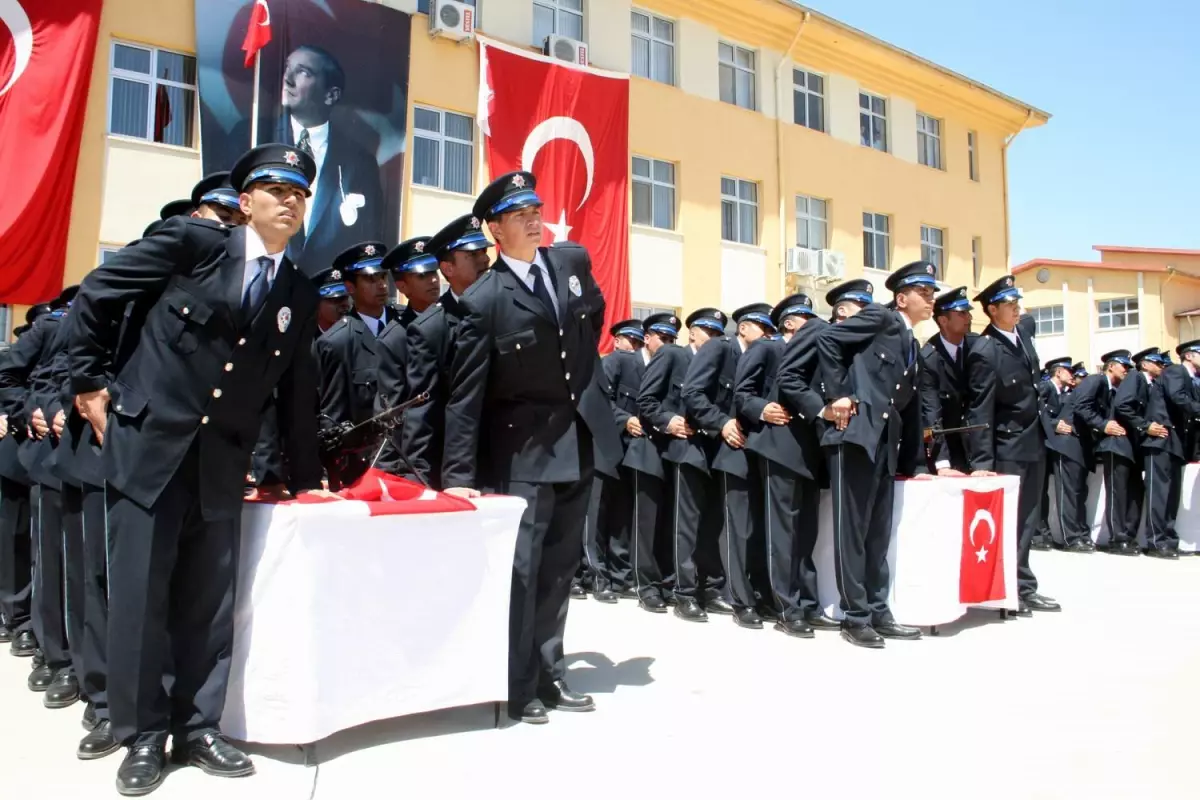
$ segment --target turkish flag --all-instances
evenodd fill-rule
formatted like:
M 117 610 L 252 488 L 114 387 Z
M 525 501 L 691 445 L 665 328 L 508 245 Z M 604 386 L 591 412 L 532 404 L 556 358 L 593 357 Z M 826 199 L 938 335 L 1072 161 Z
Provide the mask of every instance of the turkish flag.
M 270 12 L 266 0 L 255 0 L 255 5 L 250 18 L 246 34 L 241 48 L 245 53 L 244 66 L 248 68 L 253 66 L 257 53 L 270 42 L 272 37 L 271 30 Z
M 1 0 L 0 5 L 0 170 L 6 189 L 0 196 L 0 304 L 32 304 L 52 299 L 61 291 L 73 192 L 102 0 Z
M 969 604 L 1006 599 L 1003 553 L 1003 517 L 1004 491 L 998 490 L 983 492 L 963 490 L 963 507 L 960 570 L 960 603 Z
M 569 240 L 583 245 L 590 252 L 594 277 L 606 299 L 606 323 L 599 348 L 604 352 L 612 347 L 607 329 L 630 314 L 628 177 L 630 162 L 628 140 L 629 76 L 575 66 L 480 39 L 480 90 L 478 123 L 486 138 L 486 153 L 491 179 L 514 170 L 526 170 L 538 177 L 536 190 L 543 202 L 544 244 Z
M 303 495 L 296 499 L 277 503 L 273 500 L 253 500 L 249 502 L 286 505 L 294 503 L 304 505 L 334 502 L 365 502 L 369 516 L 380 516 L 464 511 L 473 511 L 477 508 L 470 500 L 430 489 L 418 483 L 371 468 L 351 486 L 344 488 L 334 497 Z

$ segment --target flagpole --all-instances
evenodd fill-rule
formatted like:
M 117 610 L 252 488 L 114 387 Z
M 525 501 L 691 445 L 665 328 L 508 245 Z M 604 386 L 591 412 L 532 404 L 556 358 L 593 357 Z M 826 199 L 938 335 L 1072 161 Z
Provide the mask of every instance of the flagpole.
M 251 148 L 256 147 L 258 143 L 259 99 L 259 85 L 261 57 L 261 47 L 255 54 L 251 116 Z

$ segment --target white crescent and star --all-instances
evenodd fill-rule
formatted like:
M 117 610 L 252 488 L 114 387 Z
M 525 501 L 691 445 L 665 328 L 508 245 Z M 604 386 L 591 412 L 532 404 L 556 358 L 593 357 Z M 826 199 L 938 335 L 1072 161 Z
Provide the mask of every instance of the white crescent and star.
M 261 5 L 266 15 L 265 21 L 259 23 L 259 27 L 264 27 L 269 26 L 271 22 L 269 5 L 268 7 L 266 0 L 255 0 L 255 5 Z
M 521 170 L 532 171 L 535 160 L 541 149 L 552 141 L 559 139 L 570 141 L 576 144 L 584 161 L 586 169 L 586 181 L 584 193 L 576 209 L 581 208 L 590 195 L 594 179 L 595 165 L 594 149 L 587 129 L 576 119 L 564 116 L 557 116 L 545 119 L 531 130 L 523 145 L 521 159 Z M 566 212 L 563 208 L 557 222 L 544 224 L 546 228 L 551 231 L 555 242 L 566 241 L 572 226 L 567 224 Z
M 992 514 L 986 509 L 977 509 L 971 522 L 969 528 L 969 540 L 972 547 L 975 547 L 974 537 L 976 528 L 982 523 L 986 523 L 989 529 L 990 537 L 986 545 L 982 546 L 975 554 L 978 560 L 978 564 L 986 561 L 988 553 L 987 547 L 994 543 L 996 536 L 995 522 Z
M 12 74 L 0 90 L 0 97 L 4 96 L 16 83 L 29 65 L 34 47 L 34 38 L 31 24 L 28 15 L 19 0 L 0 0 L 0 20 L 9 30 L 13 39 L 15 56 Z

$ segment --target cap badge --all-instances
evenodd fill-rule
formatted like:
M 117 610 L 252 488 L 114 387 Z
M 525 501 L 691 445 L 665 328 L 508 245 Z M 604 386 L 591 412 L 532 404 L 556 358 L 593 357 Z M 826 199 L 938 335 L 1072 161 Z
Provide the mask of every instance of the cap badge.
M 414 250 L 419 253 L 423 253 L 425 248 L 425 242 L 419 241 L 414 244 Z
M 568 285 L 570 292 L 579 298 L 582 294 L 582 289 L 581 284 L 577 276 L 571 275 L 568 281 Z
M 511 183 L 514 186 L 518 188 L 523 188 L 526 182 L 523 176 L 518 174 L 512 178 Z
M 369 256 L 373 256 L 376 252 L 375 246 L 369 244 L 364 247 L 364 253 Z
M 481 225 L 480 221 L 474 216 L 470 218 L 469 227 L 473 229 L 480 229 Z
M 284 156 L 285 162 L 291 166 L 295 166 L 299 164 L 300 159 L 297 153 L 293 151 L 287 151 Z
M 277 324 L 278 330 L 282 333 L 286 332 L 290 324 L 292 316 L 291 309 L 285 306 L 281 308 L 277 314 Z
M 866 292 L 870 294 L 873 294 L 873 286 L 870 282 L 865 285 Z
M 934 275 L 935 271 L 934 267 L 931 265 L 927 265 L 926 270 L 927 274 L 932 275 L 930 276 Z
M 723 312 L 718 311 L 714 314 L 714 318 L 718 321 L 722 322 L 724 321 L 724 317 L 722 313 Z
M 669 318 L 669 324 L 676 326 L 679 324 L 677 318 L 673 317 L 673 316 Z
M 331 271 L 330 278 L 331 281 L 338 281 L 342 280 L 342 274 L 339 270 L 335 269 Z

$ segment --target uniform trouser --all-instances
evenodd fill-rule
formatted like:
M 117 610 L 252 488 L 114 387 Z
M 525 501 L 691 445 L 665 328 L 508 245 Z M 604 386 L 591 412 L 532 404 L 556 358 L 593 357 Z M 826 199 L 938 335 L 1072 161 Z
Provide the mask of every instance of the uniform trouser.
M 1140 526 L 1144 485 L 1140 464 L 1108 451 L 1101 458 L 1107 495 L 1105 520 L 1110 533 L 1109 544 L 1125 541 L 1136 542 L 1138 530 Z
M 107 490 L 109 537 L 108 701 L 114 737 L 123 744 L 160 742 L 171 733 L 177 742 L 194 740 L 218 726 L 225 700 L 233 640 L 233 613 L 241 516 L 206 521 L 201 514 L 198 447 L 194 444 L 151 508 L 142 507 L 110 485 Z M 174 683 L 169 697 L 164 685 L 164 666 L 174 663 Z
M 630 543 L 633 507 L 633 487 L 630 469 L 619 467 L 620 477 L 616 478 L 596 472 L 585 530 L 585 562 L 593 577 L 595 590 L 613 589 L 620 592 L 631 584 Z
M 30 599 L 32 588 L 32 552 L 30 493 L 29 487 L 7 478 L 0 477 L 0 607 L 11 628 L 24 630 L 30 627 Z
M 673 520 L 675 575 L 675 594 L 681 597 L 695 599 L 702 602 L 723 595 L 725 584 L 721 555 L 721 539 L 722 517 L 718 505 L 721 500 L 715 480 L 706 472 L 689 464 L 676 464 L 673 469 L 675 481 L 675 511 Z
M 725 571 L 728 601 L 737 608 L 755 608 L 759 602 L 755 589 L 758 581 L 752 579 L 752 572 L 756 579 L 764 570 L 765 555 L 760 547 L 761 537 L 756 535 L 761 529 L 761 493 L 756 466 L 749 466 L 747 478 L 721 471 L 715 473 L 723 503 L 723 525 L 720 536 L 722 559 Z
M 84 675 L 83 648 L 86 607 L 86 573 L 84 561 L 83 498 L 82 488 L 63 482 L 61 491 L 62 511 L 65 614 L 66 631 L 71 668 L 77 677 Z
M 1087 514 L 1087 471 L 1084 465 L 1063 456 L 1050 450 L 1047 456 L 1052 469 L 1044 471 L 1047 475 L 1052 471 L 1055 479 L 1056 489 L 1057 523 L 1066 545 L 1079 541 L 1091 541 L 1091 527 Z M 1040 516 L 1044 519 L 1048 513 L 1048 509 L 1043 508 Z M 1046 503 L 1045 496 L 1041 502 Z
M 857 445 L 845 444 L 825 448 L 830 468 L 836 579 L 846 625 L 882 624 L 893 620 L 887 600 L 890 579 L 887 555 L 890 546 L 895 478 L 889 472 L 885 437 L 873 461 L 865 450 Z
M 1148 450 L 1144 458 L 1147 516 L 1146 547 L 1161 550 L 1177 550 L 1179 541 L 1176 531 L 1176 517 L 1180 500 L 1184 462 L 1164 450 Z
M 44 656 L 46 665 L 53 670 L 69 668 L 71 664 L 67 637 L 64 580 L 64 537 L 62 499 L 60 490 L 39 484 L 31 488 L 31 501 L 33 510 L 34 564 L 31 614 L 33 622 L 33 630 Z
M 82 491 L 82 524 L 83 540 L 82 561 L 84 617 L 82 634 L 77 648 L 74 638 L 71 645 L 82 692 L 93 707 L 99 720 L 109 719 L 107 692 L 108 558 L 108 534 L 107 513 L 104 488 L 84 484 Z
M 1016 462 L 997 460 L 993 469 L 998 473 L 1008 475 L 1018 475 L 1020 479 L 1017 520 L 1018 540 L 1017 554 L 1018 558 L 1017 572 L 1019 597 L 1027 597 L 1037 592 L 1038 585 L 1037 580 L 1030 566 L 1030 551 L 1032 541 L 1040 520 L 1041 493 L 1040 487 L 1045 467 L 1044 458 L 1036 461 L 1024 462 Z
M 817 567 L 813 556 L 818 534 L 819 504 L 819 488 L 817 483 L 767 459 L 762 459 L 758 462 L 764 489 L 764 527 L 768 551 L 771 589 L 774 601 L 784 620 L 800 619 L 819 610 Z
M 1039 524 L 1035 536 L 1035 540 L 1041 540 L 1048 545 L 1053 541 L 1053 534 L 1050 525 L 1049 480 L 1052 470 L 1046 469 L 1043 476 Z M 1055 459 L 1057 454 L 1048 454 L 1048 459 Z M 968 468 L 962 471 L 969 473 L 972 471 Z
M 664 483 L 661 478 L 635 470 L 630 470 L 633 493 L 633 509 L 631 517 L 633 526 L 632 567 L 631 575 L 634 588 L 640 597 L 657 594 L 661 596 L 664 586 L 664 577 L 657 558 L 655 544 L 660 538 L 661 528 L 659 524 L 660 511 L 664 498 Z

